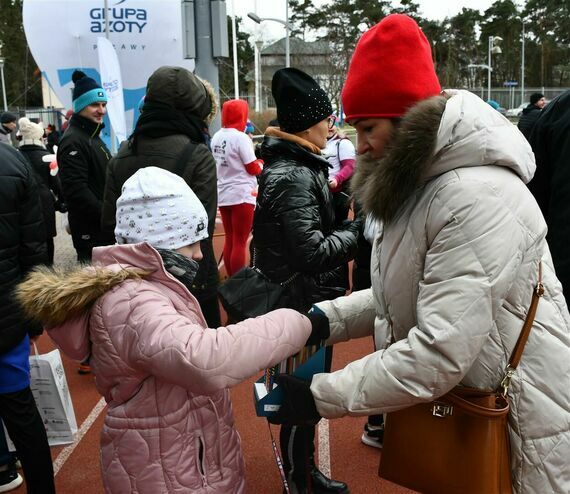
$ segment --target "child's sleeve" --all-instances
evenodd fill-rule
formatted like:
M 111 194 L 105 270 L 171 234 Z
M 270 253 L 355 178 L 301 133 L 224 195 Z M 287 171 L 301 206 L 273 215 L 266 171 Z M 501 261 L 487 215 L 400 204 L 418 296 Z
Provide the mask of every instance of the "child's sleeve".
M 293 310 L 281 309 L 269 313 L 264 316 L 216 329 L 202 327 L 188 317 L 179 313 L 167 298 L 154 293 L 154 300 L 148 300 L 148 293 L 143 303 L 133 308 L 129 322 L 130 329 L 136 340 L 131 342 L 131 358 L 138 367 L 164 381 L 179 385 L 194 393 L 210 394 L 234 385 L 266 368 L 271 367 L 303 347 L 312 330 L 308 318 Z

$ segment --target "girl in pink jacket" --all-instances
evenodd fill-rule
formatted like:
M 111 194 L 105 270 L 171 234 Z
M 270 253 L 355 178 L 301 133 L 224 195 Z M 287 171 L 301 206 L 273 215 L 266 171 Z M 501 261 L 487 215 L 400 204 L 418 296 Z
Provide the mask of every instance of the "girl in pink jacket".
M 89 357 L 98 389 L 109 405 L 101 436 L 101 469 L 106 492 L 119 494 L 200 493 L 245 493 L 244 461 L 234 421 L 228 388 L 298 351 L 306 342 L 311 332 L 310 319 L 292 310 L 280 309 L 258 318 L 216 329 L 208 328 L 196 300 L 189 290 L 201 256 L 199 241 L 207 237 L 207 215 L 201 203 L 183 179 L 163 169 L 148 167 L 140 170 L 125 182 L 117 206 L 116 245 L 96 248 L 93 253 L 93 265 L 66 274 L 45 268 L 32 274 L 19 288 L 19 298 L 30 315 L 44 323 L 51 337 L 66 354 L 80 361 Z

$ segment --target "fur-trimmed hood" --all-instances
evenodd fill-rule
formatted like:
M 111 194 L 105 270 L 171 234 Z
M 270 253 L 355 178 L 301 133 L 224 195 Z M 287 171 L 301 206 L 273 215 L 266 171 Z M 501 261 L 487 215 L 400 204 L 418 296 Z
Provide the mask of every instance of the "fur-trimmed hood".
M 118 266 L 104 267 L 76 267 L 70 270 L 57 269 L 41 266 L 33 270 L 17 288 L 16 295 L 27 316 L 41 323 L 50 328 L 63 324 L 67 321 L 76 318 L 89 311 L 97 299 L 117 285 L 128 279 L 139 279 L 149 273 L 139 269 L 122 269 Z
M 43 324 L 50 336 L 67 355 L 78 360 L 82 360 L 89 355 L 89 323 L 90 311 L 97 300 L 118 285 L 128 280 L 152 279 L 170 286 L 179 293 L 186 293 L 187 289 L 179 282 L 166 273 L 160 254 L 148 243 L 96 247 L 93 252 L 93 266 L 76 268 L 66 271 L 43 267 L 35 269 L 17 288 L 16 295 L 27 316 Z
M 366 154 L 358 157 L 358 162 L 352 182 L 353 193 L 365 211 L 386 222 L 390 222 L 401 207 L 417 189 L 430 180 L 444 173 L 460 167 L 491 165 L 509 167 L 526 183 L 532 178 L 536 167 L 532 151 L 527 141 L 514 125 L 478 97 L 467 91 L 448 90 L 443 94 L 421 101 L 411 108 L 403 118 L 390 143 L 383 158 L 375 159 Z
M 111 267 L 93 267 L 75 268 L 70 271 L 58 270 L 45 267 L 36 268 L 17 288 L 16 295 L 28 316 L 42 324 L 56 343 L 67 355 L 80 361 L 86 360 L 90 353 L 89 324 L 89 314 L 92 307 L 100 297 L 127 279 L 139 279 L 149 273 L 139 269 L 122 269 L 116 265 Z
M 181 67 L 164 66 L 157 69 L 150 77 L 147 84 L 147 90 L 145 100 L 166 104 L 180 111 L 188 112 L 198 117 L 208 125 L 213 121 L 218 111 L 219 105 L 215 91 L 209 82 L 200 78 L 186 69 Z

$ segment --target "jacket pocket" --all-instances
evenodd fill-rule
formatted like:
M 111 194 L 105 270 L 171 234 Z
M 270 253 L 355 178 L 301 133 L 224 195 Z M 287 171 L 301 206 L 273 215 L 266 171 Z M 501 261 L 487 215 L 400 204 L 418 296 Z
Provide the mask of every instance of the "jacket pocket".
M 206 456 L 205 443 L 204 439 L 202 435 L 198 435 L 195 440 L 196 458 L 196 468 L 201 478 L 203 487 L 207 487 L 208 485 L 207 477 L 206 460 L 205 461 Z

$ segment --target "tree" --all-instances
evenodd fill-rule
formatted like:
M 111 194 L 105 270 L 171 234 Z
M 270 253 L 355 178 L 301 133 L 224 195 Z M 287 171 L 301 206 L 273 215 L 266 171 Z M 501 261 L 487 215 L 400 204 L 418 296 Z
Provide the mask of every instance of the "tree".
M 489 36 L 498 36 L 502 38 L 500 44 L 501 54 L 492 55 L 492 86 L 502 86 L 503 82 L 510 80 L 519 80 L 521 63 L 521 38 L 522 26 L 520 18 L 521 14 L 516 4 L 511 0 L 497 0 L 484 12 L 481 24 L 481 32 L 480 45 L 484 60 L 488 59 Z
M 480 50 L 475 40 L 481 16 L 477 10 L 464 8 L 456 16 L 446 19 L 441 23 L 430 21 L 425 26 L 421 21 L 420 24 L 433 46 L 434 59 L 439 80 L 444 87 L 469 87 L 472 83 L 468 65 L 472 63 L 479 63 Z
M 320 39 L 328 41 L 330 48 L 330 73 L 326 74 L 327 84 L 326 90 L 333 101 L 333 105 L 340 108 L 340 93 L 347 72 L 350 59 L 356 43 L 364 31 L 375 24 L 389 12 L 390 1 L 371 2 L 367 0 L 334 0 L 316 9 L 311 2 L 294 0 L 290 3 L 293 22 L 302 22 L 302 29 L 304 33 L 308 29 L 318 33 L 323 33 Z
M 533 85 L 547 86 L 568 84 L 569 77 L 568 72 L 565 68 L 570 62 L 570 6 L 567 1 L 541 0 L 528 0 L 523 11 L 523 15 L 527 22 L 526 26 L 529 34 L 529 58 L 534 69 L 528 73 L 529 80 Z
M 42 106 L 41 81 L 40 72 L 29 50 L 23 27 L 22 12 L 22 0 L 0 0 L 0 42 L 2 46 L 2 55 L 5 60 L 4 68 L 8 106 Z
M 289 0 L 289 6 L 292 12 L 290 19 L 290 22 L 294 27 L 291 32 L 291 37 L 299 37 L 305 41 L 307 34 L 311 31 L 311 27 L 308 21 L 310 16 L 315 14 L 316 10 L 311 0 Z
M 500 45 L 503 54 L 493 56 L 492 63 L 493 73 L 492 78 L 493 86 L 501 85 L 506 80 L 519 80 L 522 61 L 522 28 L 524 19 L 526 32 L 525 41 L 525 81 L 528 86 L 562 86 L 570 84 L 570 2 L 557 0 L 528 0 L 523 8 L 516 0 L 496 0 L 482 15 L 479 10 L 464 8 L 457 15 L 438 21 L 423 18 L 416 0 L 400 0 L 395 7 L 391 1 L 349 0 L 329 0 L 324 5 L 314 6 L 310 0 L 289 0 L 293 13 L 291 18 L 298 33 L 306 36 L 308 32 L 330 43 L 331 51 L 330 95 L 337 101 L 355 45 L 362 33 L 390 13 L 406 13 L 417 21 L 430 42 L 438 76 L 443 87 L 473 87 L 476 81 L 482 86 L 487 80 L 487 72 L 480 70 L 470 73 L 468 64 L 488 65 L 488 36 L 499 36 L 503 39 Z

